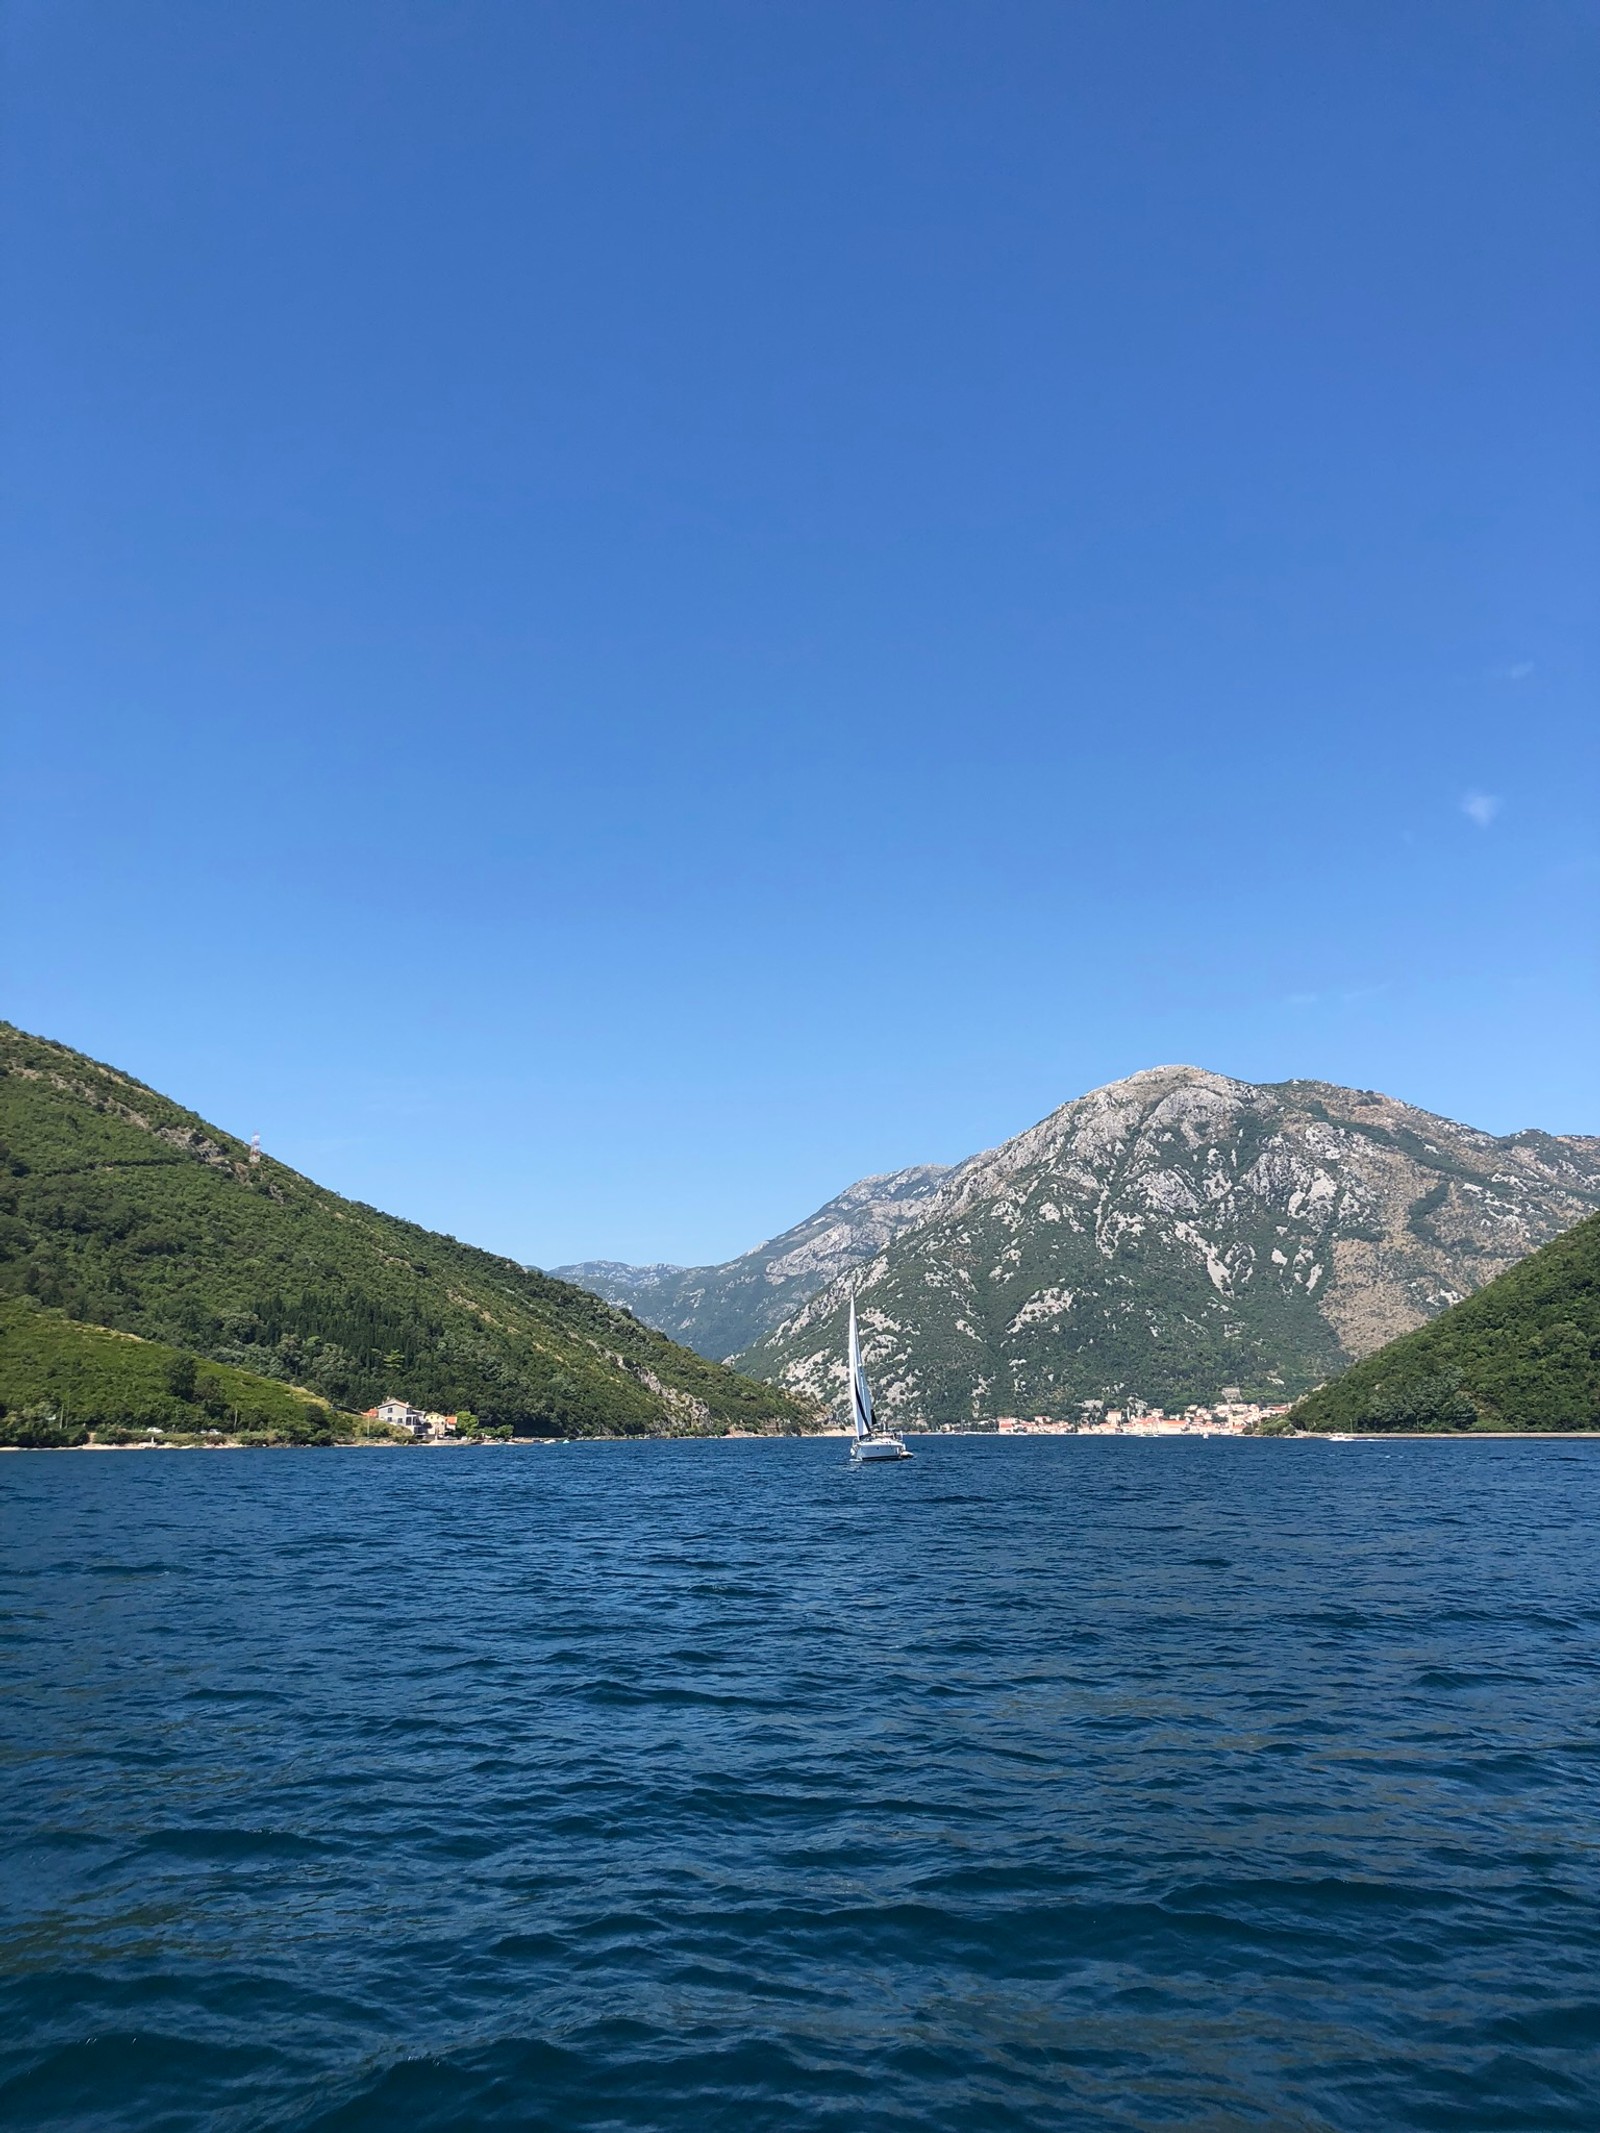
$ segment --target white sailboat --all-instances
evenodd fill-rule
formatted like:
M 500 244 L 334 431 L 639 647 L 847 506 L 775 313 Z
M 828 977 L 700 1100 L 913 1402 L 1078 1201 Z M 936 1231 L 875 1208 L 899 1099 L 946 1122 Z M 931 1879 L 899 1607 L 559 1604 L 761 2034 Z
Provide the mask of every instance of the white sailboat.
M 870 1390 L 861 1360 L 854 1298 L 850 1305 L 848 1344 L 848 1367 L 853 1435 L 850 1458 L 861 1463 L 911 1458 L 900 1436 L 876 1424 Z

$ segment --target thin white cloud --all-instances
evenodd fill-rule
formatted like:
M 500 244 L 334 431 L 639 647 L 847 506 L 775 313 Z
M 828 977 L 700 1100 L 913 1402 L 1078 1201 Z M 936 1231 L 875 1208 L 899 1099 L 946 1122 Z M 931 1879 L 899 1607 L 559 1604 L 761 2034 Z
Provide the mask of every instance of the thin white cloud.
M 1283 996 L 1281 1004 L 1287 1008 L 1302 1010 L 1317 1006 L 1332 1008 L 1358 1006 L 1386 994 L 1392 990 L 1393 981 L 1386 980 L 1369 985 L 1348 989 L 1316 991 L 1312 990 L 1296 991 Z
M 1499 797 L 1480 792 L 1470 792 L 1463 797 L 1461 804 L 1462 811 L 1478 828 L 1487 829 L 1499 814 L 1502 803 Z
M 1530 659 L 1525 659 L 1504 663 L 1492 669 L 1491 673 L 1494 678 L 1515 683 L 1524 681 L 1532 676 L 1535 670 L 1535 662 Z

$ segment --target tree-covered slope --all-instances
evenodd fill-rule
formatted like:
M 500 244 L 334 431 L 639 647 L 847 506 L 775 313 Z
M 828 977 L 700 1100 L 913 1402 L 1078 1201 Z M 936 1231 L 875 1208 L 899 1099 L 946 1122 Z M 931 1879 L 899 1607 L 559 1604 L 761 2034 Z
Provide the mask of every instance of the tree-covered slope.
M 562 1435 L 796 1427 L 807 1411 L 789 1395 L 701 1358 L 584 1291 L 330 1193 L 215 1127 L 126 1076 L 64 1047 L 0 1024 L 0 1298 L 26 1295 L 84 1321 L 144 1336 L 256 1374 L 307 1387 L 339 1408 L 362 1409 L 392 1393 L 433 1409 L 469 1408 L 490 1424 L 509 1423 L 520 1432 Z
M 72 1320 L 26 1296 L 0 1303 L 0 1445 L 43 1447 L 126 1441 L 159 1431 L 176 1440 L 218 1437 L 236 1441 L 293 1444 L 327 1444 L 354 1436 L 353 1417 L 336 1415 L 307 1393 L 230 1366 L 206 1363 L 171 1346 Z
M 1585 1220 L 1428 1324 L 1395 1341 L 1300 1401 L 1289 1418 L 1297 1427 L 1314 1430 L 1434 1430 L 1478 1426 L 1533 1430 L 1600 1429 L 1600 1215 Z

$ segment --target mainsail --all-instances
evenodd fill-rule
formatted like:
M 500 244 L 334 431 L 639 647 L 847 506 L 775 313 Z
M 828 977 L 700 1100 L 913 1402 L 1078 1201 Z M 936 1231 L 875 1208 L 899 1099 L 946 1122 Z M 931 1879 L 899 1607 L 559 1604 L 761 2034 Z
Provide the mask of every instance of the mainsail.
M 848 1343 L 848 1368 L 853 1429 L 857 1440 L 871 1436 L 873 1428 L 873 1409 L 871 1393 L 862 1364 L 858 1337 L 855 1305 L 852 1297 L 850 1308 Z

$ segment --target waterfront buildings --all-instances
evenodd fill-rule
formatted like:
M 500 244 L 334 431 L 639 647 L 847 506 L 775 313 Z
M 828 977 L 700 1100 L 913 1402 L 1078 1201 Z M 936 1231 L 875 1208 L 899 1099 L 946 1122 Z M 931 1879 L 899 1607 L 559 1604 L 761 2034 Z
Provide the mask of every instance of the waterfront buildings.
M 408 1431 L 415 1437 L 440 1440 L 457 1434 L 457 1415 L 420 1410 L 404 1400 L 389 1397 L 375 1408 L 366 1412 L 367 1418 Z
M 999 1434 L 1130 1434 L 1147 1436 L 1206 1435 L 1238 1435 L 1247 1433 L 1262 1420 L 1288 1411 L 1286 1406 L 1268 1406 L 1233 1397 L 1209 1407 L 1192 1406 L 1176 1417 L 1149 1410 L 1136 1401 L 1124 1409 L 1103 1409 L 1095 1406 L 1076 1420 L 1054 1419 L 1046 1416 L 998 1418 L 995 1426 Z

